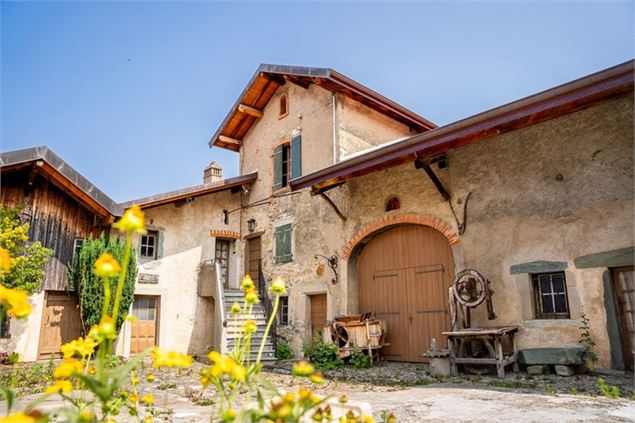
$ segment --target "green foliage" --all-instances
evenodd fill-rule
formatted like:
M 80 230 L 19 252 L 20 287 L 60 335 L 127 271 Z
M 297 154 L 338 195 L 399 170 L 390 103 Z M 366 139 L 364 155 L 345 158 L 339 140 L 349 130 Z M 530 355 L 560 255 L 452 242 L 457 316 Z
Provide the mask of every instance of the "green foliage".
M 601 395 L 607 398 L 614 399 L 618 399 L 620 395 L 619 388 L 616 386 L 609 386 L 603 378 L 599 378 L 598 381 L 598 385 Z
M 359 369 L 371 368 L 372 364 L 370 357 L 363 353 L 359 347 L 355 346 L 349 359 L 349 362 L 354 368 Z
M 276 343 L 275 352 L 275 356 L 277 360 L 286 360 L 291 359 L 293 358 L 293 354 L 288 344 L 284 342 L 278 342 Z
M 584 349 L 583 358 L 585 365 L 586 370 L 590 373 L 594 371 L 595 363 L 597 363 L 598 359 L 597 355 L 594 350 L 595 345 L 596 345 L 594 341 L 591 337 L 590 331 L 589 318 L 582 308 L 581 314 L 579 330 L 580 330 L 580 335 L 579 344 L 581 344 Z
M 334 344 L 324 343 L 320 336 L 315 336 L 312 343 L 305 343 L 303 346 L 303 350 L 304 356 L 308 358 L 315 366 L 318 370 L 325 371 L 336 369 L 342 366 L 343 362 L 339 357 L 339 349 Z
M 548 384 L 545 386 L 545 390 L 547 394 L 551 396 L 555 396 L 556 394 L 556 392 L 552 386 L 553 385 Z
M 40 287 L 44 278 L 44 266 L 53 251 L 42 246 L 40 242 L 28 242 L 28 234 L 30 225 L 26 223 L 21 224 L 19 216 L 19 209 L 10 209 L 0 206 L 0 246 L 8 251 L 11 257 L 11 271 L 4 273 L 0 273 L 0 283 L 9 288 L 17 288 L 26 291 L 30 295 Z
M 80 313 L 85 334 L 94 325 L 98 324 L 101 317 L 104 298 L 104 283 L 102 279 L 94 275 L 93 270 L 94 263 L 102 253 L 110 253 L 119 263 L 123 262 L 125 250 L 125 243 L 115 238 L 109 239 L 103 235 L 98 239 L 86 239 L 68 272 L 71 285 L 79 299 Z M 115 329 L 119 331 L 127 314 L 134 297 L 134 288 L 137 271 L 134 249 L 131 254 L 126 276 Z M 110 278 L 111 292 L 115 292 L 117 284 L 117 278 Z M 112 302 L 107 311 L 109 315 L 113 315 Z

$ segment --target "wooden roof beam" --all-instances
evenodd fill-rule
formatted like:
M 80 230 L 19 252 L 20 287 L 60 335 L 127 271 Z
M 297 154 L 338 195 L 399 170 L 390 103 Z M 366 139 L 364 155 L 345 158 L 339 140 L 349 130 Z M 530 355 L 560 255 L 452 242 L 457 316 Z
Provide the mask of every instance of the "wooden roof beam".
M 238 148 L 242 146 L 242 141 L 227 136 L 221 135 L 219 135 L 218 140 L 220 142 L 224 144 L 229 146 L 238 147 Z
M 253 107 L 243 104 L 239 104 L 238 107 L 238 111 L 239 111 L 245 114 L 252 116 L 256 118 L 261 118 L 263 115 L 263 111 L 257 109 Z

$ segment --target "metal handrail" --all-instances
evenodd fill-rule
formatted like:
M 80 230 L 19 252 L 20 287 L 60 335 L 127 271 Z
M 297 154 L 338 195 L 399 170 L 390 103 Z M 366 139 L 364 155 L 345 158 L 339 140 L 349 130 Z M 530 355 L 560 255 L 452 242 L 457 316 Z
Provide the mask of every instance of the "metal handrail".
M 259 275 L 258 280 L 258 292 L 263 308 L 265 315 L 265 321 L 268 321 L 273 313 L 273 303 L 269 295 L 267 288 L 266 278 L 264 276 L 262 268 L 262 258 L 258 262 Z M 270 331 L 270 335 L 272 340 L 274 351 L 277 343 L 277 319 L 274 318 Z

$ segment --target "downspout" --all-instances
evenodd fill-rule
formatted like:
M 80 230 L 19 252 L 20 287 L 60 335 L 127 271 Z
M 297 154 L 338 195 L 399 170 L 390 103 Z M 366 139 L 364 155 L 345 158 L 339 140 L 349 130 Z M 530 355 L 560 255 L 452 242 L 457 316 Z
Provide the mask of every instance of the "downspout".
M 333 154 L 333 165 L 339 161 L 339 142 L 336 123 L 336 93 L 332 93 L 332 132 Z

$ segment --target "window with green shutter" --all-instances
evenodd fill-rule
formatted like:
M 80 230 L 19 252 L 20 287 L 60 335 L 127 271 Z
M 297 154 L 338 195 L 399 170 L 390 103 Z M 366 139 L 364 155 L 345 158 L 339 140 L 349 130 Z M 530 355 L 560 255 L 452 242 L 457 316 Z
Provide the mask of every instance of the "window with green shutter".
M 279 145 L 274 149 L 273 160 L 273 191 L 287 187 L 290 180 L 300 177 L 302 174 L 301 159 L 301 136 L 296 136 L 290 143 Z
M 292 261 L 292 223 L 287 224 L 276 227 L 275 232 L 275 263 L 284 263 Z

